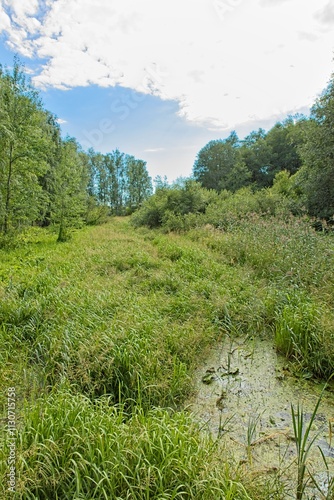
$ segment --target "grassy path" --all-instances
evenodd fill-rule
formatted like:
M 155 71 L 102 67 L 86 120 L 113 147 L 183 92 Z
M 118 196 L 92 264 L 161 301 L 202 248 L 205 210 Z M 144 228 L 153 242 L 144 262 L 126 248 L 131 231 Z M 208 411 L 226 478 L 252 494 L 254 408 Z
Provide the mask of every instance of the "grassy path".
M 18 498 L 30 499 L 49 498 L 134 498 L 204 498 L 250 498 L 235 472 L 227 464 L 215 467 L 218 458 L 212 450 L 212 443 L 202 441 L 187 415 L 181 411 L 182 403 L 192 389 L 191 374 L 205 356 L 207 349 L 227 333 L 276 335 L 278 346 L 296 359 L 301 369 L 316 372 L 319 364 L 329 372 L 333 366 L 332 312 L 322 316 L 334 289 L 330 274 L 333 258 L 333 242 L 308 233 L 303 227 L 289 240 L 283 226 L 250 227 L 227 234 L 218 233 L 210 228 L 192 231 L 186 235 L 162 234 L 144 229 L 134 230 L 127 219 L 113 219 L 108 225 L 81 230 L 68 243 L 56 244 L 54 235 L 39 231 L 31 232 L 18 248 L 0 252 L 0 291 L 1 353 L 0 384 L 4 389 L 0 398 L 6 419 L 7 387 L 15 387 L 17 420 L 16 461 L 16 486 Z M 297 344 L 299 331 L 309 332 L 308 345 Z M 318 358 L 310 360 L 309 345 L 317 351 Z M 5 489 L 7 468 L 5 463 L 1 470 Z M 325 340 L 326 344 L 319 355 L 318 345 Z M 296 338 L 286 337 L 293 330 Z M 297 262 L 302 250 L 303 262 Z M 304 246 L 298 247 L 304 237 Z

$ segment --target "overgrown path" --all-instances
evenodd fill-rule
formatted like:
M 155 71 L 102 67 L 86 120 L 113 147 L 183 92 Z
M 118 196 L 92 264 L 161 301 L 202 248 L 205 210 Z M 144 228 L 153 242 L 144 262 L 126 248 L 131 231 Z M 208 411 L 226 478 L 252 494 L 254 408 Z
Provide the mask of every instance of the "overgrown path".
M 212 444 L 203 442 L 186 414 L 180 410 L 193 388 L 192 374 L 205 358 L 209 349 L 228 335 L 250 335 L 275 336 L 277 345 L 297 361 L 296 368 L 303 374 L 325 374 L 333 368 L 333 316 L 331 311 L 324 315 L 332 293 L 333 242 L 314 233 L 303 223 L 257 222 L 223 233 L 210 227 L 191 231 L 185 235 L 165 234 L 144 229 L 134 230 L 127 219 L 115 218 L 105 225 L 78 231 L 68 243 L 56 244 L 55 235 L 38 230 L 27 233 L 16 248 L 1 250 L 0 267 L 1 387 L 15 387 L 18 428 L 17 449 L 17 488 L 23 498 L 223 498 L 229 487 L 244 499 L 251 494 L 245 477 L 246 492 L 233 468 L 216 469 Z M 6 416 L 6 393 L 2 393 L 3 408 Z M 307 332 L 307 344 L 302 342 L 301 332 Z M 253 480 L 254 497 L 261 498 Z M 262 481 L 263 499 L 267 493 Z

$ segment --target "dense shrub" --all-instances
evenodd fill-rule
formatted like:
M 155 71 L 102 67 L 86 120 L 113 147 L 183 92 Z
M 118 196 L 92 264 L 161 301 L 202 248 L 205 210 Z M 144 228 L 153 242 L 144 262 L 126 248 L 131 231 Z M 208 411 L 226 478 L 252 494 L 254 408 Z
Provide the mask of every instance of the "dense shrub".
M 132 221 L 135 226 L 145 225 L 151 228 L 162 226 L 169 230 L 173 230 L 186 229 L 193 226 L 195 219 L 190 223 L 183 222 L 183 218 L 189 219 L 189 214 L 201 214 L 205 213 L 207 206 L 218 196 L 215 192 L 207 190 L 201 187 L 200 184 L 192 180 L 187 180 L 184 182 L 168 187 L 159 188 L 154 195 L 145 202 L 139 211 L 133 215 Z
M 187 181 L 183 184 L 167 188 L 159 189 L 154 196 L 147 200 L 139 211 L 133 215 L 132 222 L 135 226 L 145 225 L 151 228 L 161 227 L 166 231 L 186 231 L 190 229 L 210 224 L 217 228 L 226 229 L 233 227 L 250 214 L 257 214 L 264 218 L 275 216 L 286 219 L 292 213 L 297 215 L 303 213 L 302 201 L 298 196 L 294 180 L 288 172 L 283 171 L 276 175 L 273 188 L 264 188 L 254 192 L 252 187 L 244 187 L 234 193 L 224 190 L 219 193 L 202 188 L 199 184 L 193 181 Z

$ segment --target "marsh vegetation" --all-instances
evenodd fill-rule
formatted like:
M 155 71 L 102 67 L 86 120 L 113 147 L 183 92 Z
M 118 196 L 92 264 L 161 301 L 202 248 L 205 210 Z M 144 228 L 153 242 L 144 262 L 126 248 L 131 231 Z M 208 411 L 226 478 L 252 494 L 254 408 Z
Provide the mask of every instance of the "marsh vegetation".
M 331 234 L 316 233 L 303 219 L 258 218 L 254 216 L 224 230 L 208 226 L 179 234 L 133 227 L 127 218 L 114 218 L 108 224 L 79 230 L 68 243 L 56 244 L 56 234 L 49 230 L 33 228 L 22 234 L 17 246 L 1 250 L 0 268 L 1 282 L 1 387 L 17 387 L 17 497 L 23 499 L 72 498 L 208 498 L 287 498 L 293 491 L 279 469 L 254 475 L 252 469 L 223 451 L 221 438 L 206 432 L 187 406 L 190 396 L 196 392 L 196 372 L 223 340 L 242 335 L 264 339 L 286 356 L 290 372 L 303 380 L 325 378 L 333 371 L 334 345 L 332 308 L 334 243 Z M 6 464 L 2 460 L 2 496 L 6 498 Z M 251 454 L 258 427 L 254 421 L 254 433 L 249 433 L 249 449 Z M 6 410 L 5 396 L 2 392 L 2 407 Z M 299 334 L 307 331 L 308 342 Z

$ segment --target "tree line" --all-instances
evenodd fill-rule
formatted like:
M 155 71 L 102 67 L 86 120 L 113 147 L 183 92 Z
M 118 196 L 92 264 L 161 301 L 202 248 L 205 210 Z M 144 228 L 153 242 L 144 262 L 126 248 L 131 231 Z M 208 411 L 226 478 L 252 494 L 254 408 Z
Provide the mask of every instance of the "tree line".
M 290 191 L 294 193 L 310 215 L 326 219 L 333 219 L 334 211 L 334 77 L 332 77 L 328 85 L 311 109 L 310 117 L 301 116 L 289 117 L 284 121 L 276 124 L 266 133 L 262 128 L 252 132 L 241 141 L 233 131 L 227 139 L 212 140 L 199 151 L 193 167 L 193 178 L 204 187 L 221 192 L 225 190 L 233 192 L 248 186 L 254 191 L 272 187 L 276 176 L 284 170 L 290 177 Z
M 59 125 L 54 115 L 44 107 L 38 91 L 31 85 L 18 58 L 15 57 L 12 71 L 0 65 L 0 233 L 7 235 L 13 231 L 25 226 L 34 224 L 42 226 L 55 224 L 59 227 L 58 240 L 66 240 L 69 228 L 87 223 L 95 223 L 105 213 L 121 215 L 134 211 L 152 192 L 152 183 L 147 171 L 145 162 L 134 157 L 116 150 L 105 155 L 91 150 L 84 152 L 79 143 L 72 137 L 62 138 Z
M 62 138 L 59 125 L 55 116 L 44 107 L 38 91 L 31 85 L 18 58 L 15 57 L 12 71 L 0 66 L 0 234 L 4 235 L 28 225 L 58 226 L 58 240 L 67 240 L 69 228 L 87 223 L 92 224 L 103 220 L 107 214 L 124 215 L 132 213 L 153 195 L 152 182 L 147 171 L 145 162 L 118 150 L 103 154 L 92 149 L 85 152 L 73 137 Z M 258 200 L 266 195 L 264 190 L 273 189 L 290 198 L 292 211 L 298 212 L 301 208 L 312 216 L 333 221 L 334 205 L 334 76 L 313 106 L 309 117 L 301 116 L 289 117 L 281 123 L 276 123 L 267 133 L 262 129 L 252 132 L 241 141 L 234 131 L 225 139 L 211 141 L 200 150 L 194 163 L 192 179 L 202 187 L 226 197 L 226 193 L 235 193 L 247 188 L 248 192 L 259 193 Z M 173 186 L 168 186 L 166 180 L 158 179 L 156 186 L 159 200 L 156 206 L 153 198 L 149 205 L 154 211 L 148 211 L 151 226 L 160 224 L 165 207 L 169 217 L 175 212 L 185 214 L 194 210 L 190 207 L 195 201 L 196 211 L 204 212 L 211 195 L 198 193 L 191 181 L 187 182 L 180 191 L 180 185 L 172 192 Z M 202 200 L 197 208 L 198 199 Z
M 313 106 L 309 117 L 301 116 L 289 117 L 282 122 L 276 123 L 267 133 L 262 129 L 252 132 L 241 141 L 234 131 L 225 139 L 213 140 L 209 142 L 199 151 L 194 164 L 192 178 L 180 179 L 171 186 L 160 180 L 154 195 L 144 202 L 142 207 L 132 216 L 132 221 L 135 226 L 162 227 L 166 230 L 186 230 L 207 224 L 226 229 L 235 225 L 244 218 L 254 214 L 260 217 L 285 217 L 305 215 L 311 216 L 315 228 L 328 230 L 334 223 L 334 75 L 328 85 L 318 98 Z

